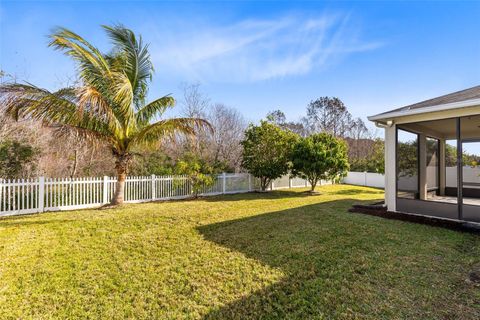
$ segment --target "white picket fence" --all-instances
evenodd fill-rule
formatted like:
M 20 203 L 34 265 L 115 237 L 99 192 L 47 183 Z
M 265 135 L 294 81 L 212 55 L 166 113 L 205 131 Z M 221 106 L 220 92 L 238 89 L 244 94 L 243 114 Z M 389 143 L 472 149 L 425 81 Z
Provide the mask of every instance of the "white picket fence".
M 77 178 L 46 178 L 42 177 L 30 179 L 0 180 L 0 216 L 36 213 L 48 211 L 69 210 L 99 207 L 110 202 L 115 191 L 116 183 L 116 177 L 99 177 Z M 124 200 L 128 203 L 135 203 L 162 200 L 179 199 L 192 197 L 192 187 L 190 181 L 184 176 L 153 176 L 127 177 L 125 185 Z M 249 174 L 227 174 L 216 175 L 213 186 L 204 187 L 200 194 L 204 196 L 248 192 L 258 189 L 258 181 Z M 285 177 L 273 181 L 270 189 L 275 189 L 299 187 L 305 187 L 309 185 L 304 179 Z

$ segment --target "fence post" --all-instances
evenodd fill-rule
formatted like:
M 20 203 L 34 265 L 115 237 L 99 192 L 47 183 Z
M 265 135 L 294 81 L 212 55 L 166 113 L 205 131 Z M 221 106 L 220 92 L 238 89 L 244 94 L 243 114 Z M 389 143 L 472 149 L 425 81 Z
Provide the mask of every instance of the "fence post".
M 155 200 L 156 196 L 156 178 L 155 174 L 152 174 L 151 177 L 151 199 L 154 200 Z
M 103 204 L 107 204 L 108 202 L 108 182 L 109 178 L 108 176 L 104 176 L 103 179 Z
M 272 181 L 270 185 L 270 190 L 273 191 L 274 189 L 274 181 Z
M 44 210 L 45 205 L 44 201 L 45 193 L 45 177 L 41 176 L 40 178 L 39 176 L 39 183 L 38 204 L 38 208 L 39 212 L 43 212 Z
M 367 171 L 364 171 L 364 186 L 367 186 Z
M 226 174 L 224 171 L 222 175 L 223 180 L 222 185 L 222 193 L 224 194 L 226 191 Z
M 289 175 L 289 189 L 293 188 L 292 187 L 292 179 Z
M 252 174 L 248 173 L 248 177 L 249 191 L 252 191 L 252 186 L 251 175 Z

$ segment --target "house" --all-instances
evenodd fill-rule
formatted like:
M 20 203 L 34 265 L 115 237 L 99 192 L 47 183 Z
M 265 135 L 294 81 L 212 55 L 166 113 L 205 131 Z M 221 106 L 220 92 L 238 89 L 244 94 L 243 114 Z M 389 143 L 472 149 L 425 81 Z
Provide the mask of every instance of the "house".
M 473 222 L 480 222 L 480 86 L 449 94 L 383 113 L 367 118 L 385 130 L 385 203 L 389 211 L 424 215 Z

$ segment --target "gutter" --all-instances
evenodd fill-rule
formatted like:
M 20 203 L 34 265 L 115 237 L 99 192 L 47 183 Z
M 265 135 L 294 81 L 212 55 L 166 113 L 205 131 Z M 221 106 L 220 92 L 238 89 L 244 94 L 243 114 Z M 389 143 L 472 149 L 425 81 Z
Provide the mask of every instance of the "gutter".
M 421 114 L 448 110 L 476 106 L 480 106 L 480 99 L 473 99 L 464 101 L 451 103 L 432 106 L 415 109 L 410 109 L 392 112 L 383 113 L 368 117 L 368 120 L 376 122 L 381 120 L 385 120 L 400 117 Z
M 375 126 L 379 128 L 385 129 L 389 127 L 392 127 L 393 123 L 393 121 L 391 120 L 389 120 L 384 123 L 385 122 L 374 121 Z

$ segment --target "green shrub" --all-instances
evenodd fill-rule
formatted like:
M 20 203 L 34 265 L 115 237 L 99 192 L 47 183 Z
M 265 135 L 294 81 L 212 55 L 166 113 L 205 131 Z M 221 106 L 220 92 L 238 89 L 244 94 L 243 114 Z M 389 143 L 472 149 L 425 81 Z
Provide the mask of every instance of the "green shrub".
M 314 134 L 308 137 L 299 139 L 293 148 L 292 157 L 292 174 L 296 175 L 308 180 L 311 185 L 311 191 L 313 191 L 318 181 L 322 180 L 334 180 L 346 175 L 349 169 L 346 144 L 343 140 L 335 138 L 333 135 L 326 133 Z
M 14 140 L 7 140 L 0 143 L 0 177 L 7 178 L 13 178 L 28 177 L 32 171 L 34 171 L 36 167 L 36 157 L 39 153 L 39 151 L 30 145 L 26 143 Z
M 273 124 L 263 121 L 259 126 L 250 125 L 245 132 L 245 138 L 241 143 L 243 147 L 242 162 L 242 166 L 246 169 L 254 176 L 260 179 L 261 190 L 265 191 L 270 182 L 280 177 L 288 172 L 291 166 L 290 157 L 294 143 L 299 136 L 290 131 L 284 130 Z

